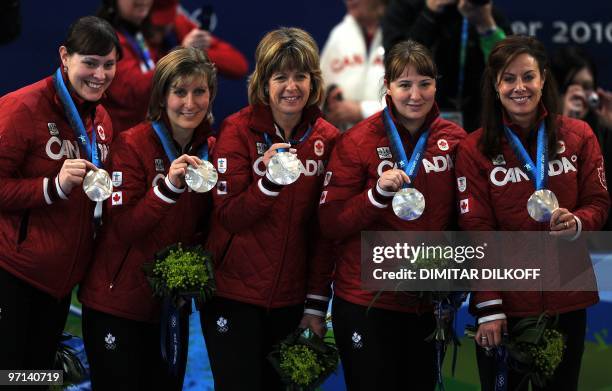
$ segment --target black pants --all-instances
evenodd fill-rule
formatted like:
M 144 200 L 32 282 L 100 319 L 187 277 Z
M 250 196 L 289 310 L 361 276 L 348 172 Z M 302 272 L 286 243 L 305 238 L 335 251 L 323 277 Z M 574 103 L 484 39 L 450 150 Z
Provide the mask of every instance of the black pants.
M 347 390 L 383 390 L 387 391 L 400 390 L 434 390 L 436 378 L 435 351 L 434 344 L 423 340 L 435 330 L 435 320 L 432 313 L 419 314 L 407 313 L 374 308 L 367 311 L 367 307 L 350 303 L 335 296 L 332 306 L 332 317 L 335 340 L 340 353 Z
M 83 312 L 83 334 L 85 347 L 90 365 L 92 386 L 93 391 L 138 390 L 162 390 L 166 391 L 181 390 L 185 371 L 185 365 L 180 366 L 178 376 L 170 375 L 167 364 L 162 360 L 160 345 L 160 324 L 141 322 L 125 319 L 84 307 Z M 188 312 L 184 310 L 181 314 L 181 337 L 185 348 L 182 352 L 183 358 L 182 362 L 186 364 L 188 335 Z
M 205 339 L 215 384 L 215 390 L 248 391 L 262 391 L 285 390 L 279 376 L 265 357 L 272 351 L 272 346 L 282 340 L 299 326 L 303 311 L 303 305 L 299 305 L 269 310 L 265 308 L 219 297 L 215 297 L 209 302 L 203 305 L 201 311 L 201 324 Z
M 557 368 L 552 378 L 547 385 L 543 388 L 536 387 L 532 385 L 532 390 L 553 391 L 574 391 L 578 390 L 578 385 L 581 362 L 584 349 L 584 344 L 586 325 L 586 310 L 583 309 L 559 315 L 558 329 L 565 335 L 567 339 L 562 361 Z M 477 346 L 476 352 L 481 385 L 483 391 L 494 390 L 495 378 L 497 371 L 497 367 L 495 357 L 490 357 L 485 354 L 484 349 Z M 529 381 L 525 381 L 519 389 L 518 387 L 525 376 L 509 369 L 508 374 L 508 391 L 524 391 L 528 390 Z M 510 330 L 521 318 L 508 318 L 508 329 Z
M 0 268 L 0 369 L 52 369 L 60 338 L 65 325 L 69 310 L 70 302 L 70 295 L 59 299 L 39 290 Z

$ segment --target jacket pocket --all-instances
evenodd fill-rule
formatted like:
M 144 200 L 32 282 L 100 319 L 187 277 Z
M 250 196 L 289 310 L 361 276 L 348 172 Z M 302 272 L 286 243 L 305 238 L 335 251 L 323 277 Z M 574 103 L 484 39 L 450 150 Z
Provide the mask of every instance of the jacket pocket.
M 216 270 L 221 270 L 222 268 L 225 264 L 227 259 L 227 255 L 230 249 L 232 243 L 235 236 L 235 234 L 231 234 L 230 237 L 227 242 L 223 249 L 219 254 L 218 261 L 216 262 L 213 261 Z
M 111 275 L 109 272 L 109 276 L 111 276 L 109 287 L 110 290 L 113 290 L 117 283 L 125 264 L 128 257 L 132 250 L 132 246 L 130 246 L 127 250 L 120 263 L 116 270 Z
M 19 246 L 27 239 L 30 214 L 30 210 L 26 210 L 23 214 L 20 221 L 17 239 L 17 246 Z

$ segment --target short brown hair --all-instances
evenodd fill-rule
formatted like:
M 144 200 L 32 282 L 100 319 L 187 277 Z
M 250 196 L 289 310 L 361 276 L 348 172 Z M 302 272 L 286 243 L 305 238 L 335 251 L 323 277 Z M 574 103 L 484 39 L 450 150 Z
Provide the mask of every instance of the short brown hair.
M 413 40 L 407 40 L 398 43 L 392 47 L 390 51 L 385 56 L 384 63 L 386 83 L 390 83 L 400 77 L 409 65 L 413 66 L 420 75 L 428 76 L 437 80 L 437 68 L 432 58 L 430 51 L 423 45 Z
M 293 69 L 309 73 L 311 80 L 311 89 L 307 105 L 320 105 L 323 98 L 323 82 L 319 62 L 319 54 L 318 47 L 312 36 L 302 29 L 283 27 L 267 33 L 258 44 L 255 55 L 255 70 L 249 79 L 248 88 L 249 104 L 269 104 L 269 97 L 267 91 L 267 83 L 275 72 Z
M 162 107 L 165 106 L 167 96 L 170 88 L 183 80 L 195 77 L 205 77 L 207 81 L 210 97 L 207 119 L 211 122 L 212 118 L 211 110 L 213 101 L 216 95 L 217 85 L 216 69 L 213 63 L 209 61 L 207 55 L 200 49 L 189 47 L 191 48 L 176 48 L 158 61 L 152 83 L 152 88 L 147 117 L 150 121 L 158 121 L 161 117 L 162 111 Z

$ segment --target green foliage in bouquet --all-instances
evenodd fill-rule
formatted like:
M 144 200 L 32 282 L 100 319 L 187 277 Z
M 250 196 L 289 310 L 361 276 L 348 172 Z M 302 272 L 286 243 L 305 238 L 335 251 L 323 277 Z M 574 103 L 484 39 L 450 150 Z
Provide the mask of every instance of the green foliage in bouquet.
M 309 329 L 297 329 L 279 344 L 275 346 L 272 352 L 268 355 L 268 359 L 280 375 L 282 380 L 287 386 L 287 390 L 300 391 L 313 390 L 325 381 L 328 376 L 336 369 L 338 362 L 338 353 L 334 343 L 328 338 L 323 339 L 319 337 Z
M 565 336 L 555 327 L 559 318 L 552 318 L 545 314 L 538 316 L 523 318 L 514 325 L 510 331 L 510 335 L 502 339 L 502 344 L 507 348 L 509 359 L 508 366 L 526 377 L 522 380 L 530 379 L 535 386 L 544 387 L 553 375 L 556 369 L 562 360 L 565 347 Z M 475 328 L 466 328 L 466 336 L 475 337 Z
M 184 247 L 179 243 L 168 247 L 156 254 L 154 262 L 144 264 L 143 269 L 148 279 L 154 295 L 160 297 L 194 296 L 198 297 L 204 302 L 210 298 L 214 292 L 215 288 L 211 254 L 204 251 L 200 245 L 191 247 Z

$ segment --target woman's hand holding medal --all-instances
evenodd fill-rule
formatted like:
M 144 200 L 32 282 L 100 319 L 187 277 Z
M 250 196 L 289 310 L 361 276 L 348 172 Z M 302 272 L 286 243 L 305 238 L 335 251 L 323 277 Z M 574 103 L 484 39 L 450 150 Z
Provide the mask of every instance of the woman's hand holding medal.
M 552 236 L 563 237 L 572 237 L 576 235 L 577 227 L 577 223 L 574 215 L 565 208 L 558 208 L 553 211 L 550 221 L 550 230 Z
M 384 172 L 383 173 L 378 180 L 378 185 L 382 190 L 390 192 L 397 192 L 403 187 L 404 183 L 408 184 L 410 183 L 410 179 L 406 173 L 402 170 L 398 169 L 391 169 Z
M 292 148 L 290 144 L 288 143 L 276 143 L 271 145 L 269 149 L 264 153 L 263 158 L 263 162 L 266 167 L 267 167 L 270 160 L 274 154 L 276 154 L 278 149 L 287 149 L 292 153 L 296 154 L 296 149 Z
M 475 342 L 480 346 L 484 348 L 489 348 L 500 345 L 502 341 L 502 335 L 506 335 L 508 333 L 507 326 L 507 319 L 498 319 L 487 322 L 480 324 L 477 331 L 475 338 Z
M 269 149 L 264 153 L 263 161 L 266 166 L 266 176 L 274 183 L 278 185 L 288 185 L 293 183 L 298 180 L 303 170 L 303 166 L 301 162 L 298 158 L 296 149 L 290 148 L 292 144 L 286 143 L 277 143 L 271 145 Z
M 66 159 L 63 164 L 58 175 L 59 184 L 61 189 L 65 195 L 69 195 L 73 188 L 82 184 L 84 178 L 88 170 L 97 170 L 97 167 L 87 160 L 83 159 Z
M 168 178 L 172 185 L 178 188 L 182 188 L 186 186 L 185 177 L 187 173 L 187 169 L 189 165 L 196 167 L 202 164 L 202 160 L 196 156 L 192 156 L 185 154 L 183 154 L 172 162 L 168 174 Z

